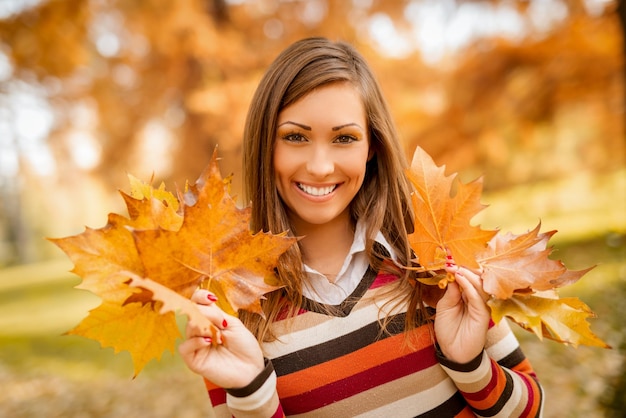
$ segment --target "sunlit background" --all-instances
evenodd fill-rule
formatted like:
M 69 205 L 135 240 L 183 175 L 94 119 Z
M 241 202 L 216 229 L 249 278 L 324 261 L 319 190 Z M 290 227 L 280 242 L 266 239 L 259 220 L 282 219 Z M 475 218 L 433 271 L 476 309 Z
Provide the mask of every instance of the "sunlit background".
M 217 145 L 223 175 L 234 173 L 233 193 L 241 195 L 241 138 L 247 106 L 265 68 L 282 48 L 302 37 L 320 35 L 351 42 L 365 55 L 378 76 L 400 131 L 408 159 L 418 144 L 463 180 L 484 176 L 484 202 L 490 205 L 475 221 L 520 234 L 542 222 L 542 230 L 559 230 L 551 241 L 569 269 L 599 265 L 563 294 L 581 297 L 598 315 L 591 328 L 614 349 L 572 348 L 518 333 L 547 390 L 546 417 L 622 417 L 626 408 L 623 317 L 626 313 L 626 177 L 624 4 L 614 0 L 258 0 L 0 0 L 0 388 L 0 415 L 18 417 L 148 416 L 153 417 L 196 417 L 207 413 L 201 380 L 187 371 L 176 356 L 167 355 L 132 382 L 128 357 L 78 337 L 59 336 L 79 322 L 99 302 L 94 296 L 72 288 L 81 280 L 69 273 L 72 264 L 44 237 L 61 237 L 104 226 L 108 212 L 126 213 L 118 190 L 128 190 L 127 174 L 156 183 L 163 181 L 171 191 L 197 178 Z

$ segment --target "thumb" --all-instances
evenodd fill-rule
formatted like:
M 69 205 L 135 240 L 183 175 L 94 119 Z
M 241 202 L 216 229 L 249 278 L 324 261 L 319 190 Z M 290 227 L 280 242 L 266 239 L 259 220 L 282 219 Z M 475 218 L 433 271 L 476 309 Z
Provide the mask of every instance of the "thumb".
M 443 296 L 437 304 L 437 309 L 445 309 L 456 306 L 461 297 L 461 292 L 458 283 L 454 282 L 449 282 L 447 286 L 446 290 Z

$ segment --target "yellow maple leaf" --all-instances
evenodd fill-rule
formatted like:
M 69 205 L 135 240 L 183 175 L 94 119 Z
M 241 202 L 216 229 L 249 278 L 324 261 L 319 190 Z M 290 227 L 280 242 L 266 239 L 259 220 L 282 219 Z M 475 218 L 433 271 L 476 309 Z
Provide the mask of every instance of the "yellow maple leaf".
M 116 214 L 109 214 L 107 225 L 100 229 L 88 228 L 80 235 L 50 240 L 60 247 L 75 264 L 72 271 L 84 279 L 77 287 L 88 290 L 102 298 L 102 304 L 91 311 L 69 334 L 80 335 L 99 341 L 102 346 L 131 352 L 136 376 L 150 359 L 158 359 L 163 351 L 172 349 L 180 335 L 175 318 L 177 311 L 187 316 L 191 325 L 218 341 L 221 337 L 218 331 L 188 299 L 199 286 L 213 290 L 220 299 L 219 304 L 226 311 L 235 315 L 240 308 L 263 314 L 259 302 L 265 293 L 276 289 L 274 271 L 278 257 L 297 240 L 284 234 L 252 233 L 248 229 L 249 209 L 238 209 L 229 193 L 230 182 L 221 178 L 215 152 L 211 162 L 196 184 L 188 188 L 180 200 L 166 190 L 162 184 L 157 190 L 129 175 L 132 194 L 121 193 L 127 206 L 129 218 Z
M 537 335 L 540 339 L 544 337 L 562 343 L 574 346 L 583 345 L 610 348 L 607 344 L 596 336 L 591 330 L 589 324 L 586 319 L 596 317 L 589 307 L 577 298 L 542 297 L 536 294 L 514 294 L 508 299 L 491 299 L 488 303 L 491 308 L 493 318 L 496 323 L 507 316 L 523 328 Z
M 163 182 L 158 189 L 154 189 L 150 184 L 142 182 L 130 174 L 129 179 L 131 187 L 131 192 L 130 196 L 122 192 L 121 194 L 125 201 L 131 222 L 128 224 L 135 229 L 153 229 L 158 227 L 169 230 L 176 231 L 182 226 L 183 216 L 179 213 L 180 205 L 178 199 L 172 194 L 165 189 Z
M 121 305 L 116 301 L 110 301 L 104 300 L 101 305 L 90 311 L 89 315 L 81 321 L 79 325 L 66 333 L 86 337 L 100 342 L 103 347 L 113 347 L 115 354 L 125 350 L 131 354 L 135 377 L 151 359 L 161 359 L 163 351 L 167 350 L 173 353 L 175 349 L 175 341 L 180 335 L 175 316 L 172 312 L 162 315 L 149 304 L 143 304 L 138 302 Z

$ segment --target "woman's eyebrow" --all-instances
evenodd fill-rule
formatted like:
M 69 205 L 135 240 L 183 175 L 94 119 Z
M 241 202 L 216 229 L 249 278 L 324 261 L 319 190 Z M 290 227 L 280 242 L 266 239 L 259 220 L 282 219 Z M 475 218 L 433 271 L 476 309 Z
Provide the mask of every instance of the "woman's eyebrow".
M 309 131 L 313 130 L 312 129 L 311 127 L 303 124 L 298 123 L 291 121 L 287 121 L 278 125 L 278 127 L 280 127 L 287 124 L 291 124 L 299 127 L 302 129 Z
M 343 125 L 337 126 L 332 128 L 332 131 L 337 131 L 342 129 L 346 127 L 353 126 L 355 126 L 361 129 L 363 129 L 359 124 L 355 123 L 348 123 Z

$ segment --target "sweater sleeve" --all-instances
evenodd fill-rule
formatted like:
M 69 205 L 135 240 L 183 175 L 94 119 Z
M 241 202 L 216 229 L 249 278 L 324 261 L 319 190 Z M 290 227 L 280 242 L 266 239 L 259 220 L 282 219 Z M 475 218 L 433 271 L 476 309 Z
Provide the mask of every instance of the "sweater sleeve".
M 459 364 L 446 359 L 439 351 L 437 355 L 440 363 L 445 371 L 455 383 L 460 392 L 477 415 L 482 416 L 513 417 L 534 417 L 541 416 L 543 401 L 543 392 L 532 367 L 522 352 L 514 335 L 505 320 L 496 326 L 492 326 L 489 331 L 485 350 L 473 360 L 466 364 Z
M 214 385 L 205 379 L 205 383 L 211 403 L 215 418 L 229 417 L 243 418 L 254 417 L 262 417 L 281 418 L 285 416 L 280 403 L 276 389 L 276 382 L 277 378 L 271 361 L 266 360 L 266 365 L 264 370 L 246 387 L 237 389 L 224 389 Z

